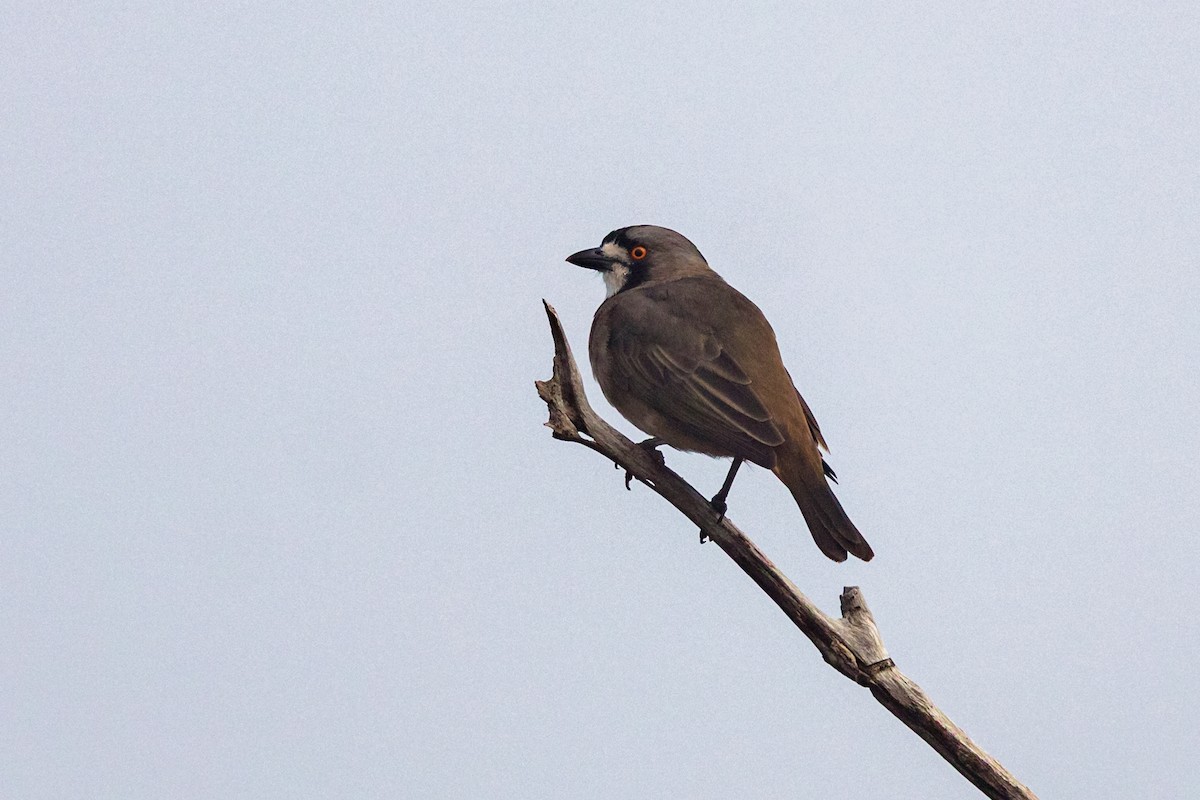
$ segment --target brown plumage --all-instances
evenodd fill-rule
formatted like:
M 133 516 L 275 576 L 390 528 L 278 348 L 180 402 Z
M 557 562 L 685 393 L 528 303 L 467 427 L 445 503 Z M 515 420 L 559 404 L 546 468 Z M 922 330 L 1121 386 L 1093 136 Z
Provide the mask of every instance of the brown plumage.
M 791 491 L 821 552 L 836 561 L 845 561 L 848 552 L 866 561 L 873 557 L 873 551 L 845 513 L 826 480 L 831 473 L 819 452 L 825 445 L 820 429 L 782 362 L 774 332 L 759 308 L 710 269 L 693 244 L 676 232 L 654 226 L 636 226 L 611 232 L 600 248 L 574 253 L 567 261 L 602 271 L 610 294 L 596 312 L 589 342 L 589 355 L 597 381 L 609 402 L 638 428 L 678 449 L 749 461 L 772 470 Z

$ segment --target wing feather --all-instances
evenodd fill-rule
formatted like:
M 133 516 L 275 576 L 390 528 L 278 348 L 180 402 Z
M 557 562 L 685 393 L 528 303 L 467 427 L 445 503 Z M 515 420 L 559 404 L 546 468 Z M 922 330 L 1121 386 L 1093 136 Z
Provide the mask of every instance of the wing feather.
M 775 448 L 785 443 L 791 419 L 771 415 L 764 391 L 779 391 L 780 380 L 772 365 L 751 361 L 760 355 L 772 361 L 775 334 L 756 306 L 714 274 L 678 279 L 619 292 L 603 303 L 592 332 L 603 340 L 590 342 L 594 365 L 599 352 L 603 354 L 606 393 L 629 397 L 658 415 L 692 441 L 706 445 L 701 451 L 738 456 L 770 469 L 776 465 Z M 776 415 L 792 413 L 793 407 L 785 401 L 776 410 Z
M 783 443 L 784 437 L 760 399 L 745 372 L 713 337 L 697 332 L 691 342 L 687 336 L 673 335 L 670 341 L 648 342 L 634 331 L 614 329 L 609 354 L 619 361 L 619 373 L 625 376 L 629 390 L 642 401 L 684 429 L 689 436 L 768 467 L 774 464 L 773 448 Z

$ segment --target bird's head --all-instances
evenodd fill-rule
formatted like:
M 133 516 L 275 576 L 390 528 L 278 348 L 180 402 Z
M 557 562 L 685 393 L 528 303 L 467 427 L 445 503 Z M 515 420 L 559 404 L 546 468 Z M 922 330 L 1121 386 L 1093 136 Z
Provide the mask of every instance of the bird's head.
M 619 229 L 607 234 L 599 248 L 586 249 L 573 254 L 565 259 L 570 263 L 599 271 L 603 276 L 609 296 L 645 283 L 661 281 L 711 272 L 707 262 L 692 242 L 672 229 L 649 225 L 638 225 Z

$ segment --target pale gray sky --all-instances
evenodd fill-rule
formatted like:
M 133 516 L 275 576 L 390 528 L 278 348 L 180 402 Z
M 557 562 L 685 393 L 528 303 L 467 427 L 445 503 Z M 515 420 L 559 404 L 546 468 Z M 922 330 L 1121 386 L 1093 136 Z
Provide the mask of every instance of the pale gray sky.
M 964 728 L 1044 798 L 1196 797 L 1200 727 L 1190 671 L 1200 646 L 1196 584 L 1200 431 L 1200 13 L 1194 3 L 1005 5 L 583 4 L 12 4 L 0 29 L 0 367 L 9 378 L 0 406 L 0 795 L 13 798 L 622 797 L 976 797 L 972 789 L 926 745 L 834 671 L 727 558 L 645 488 L 623 491 L 620 473 L 590 451 L 551 440 L 532 382 L 549 374 L 551 348 L 540 300 L 555 303 L 580 354 L 603 285 L 562 258 L 623 225 L 652 222 L 680 230 L 774 322 L 788 366 L 829 438 L 843 502 L 878 554 L 871 564 L 834 565 L 819 555 L 785 489 L 761 469 L 742 473 L 729 515 L 830 612 L 843 585 L 861 584 L 897 661 Z M 668 451 L 668 463 L 710 494 L 726 464 Z

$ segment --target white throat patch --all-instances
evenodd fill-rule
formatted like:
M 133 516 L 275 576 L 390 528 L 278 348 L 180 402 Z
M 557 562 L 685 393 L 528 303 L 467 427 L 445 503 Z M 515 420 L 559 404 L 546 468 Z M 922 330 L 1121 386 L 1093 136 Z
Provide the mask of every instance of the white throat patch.
M 614 242 L 603 243 L 600 249 L 609 258 L 614 259 L 611 270 L 603 273 L 603 279 L 606 286 L 607 296 L 611 297 L 622 289 L 629 277 L 629 267 L 623 262 L 627 254 L 625 250 Z
M 610 271 L 606 271 L 602 273 L 608 297 L 612 296 L 621 290 L 627 281 L 629 276 L 629 268 L 624 264 L 620 262 L 614 262 Z

